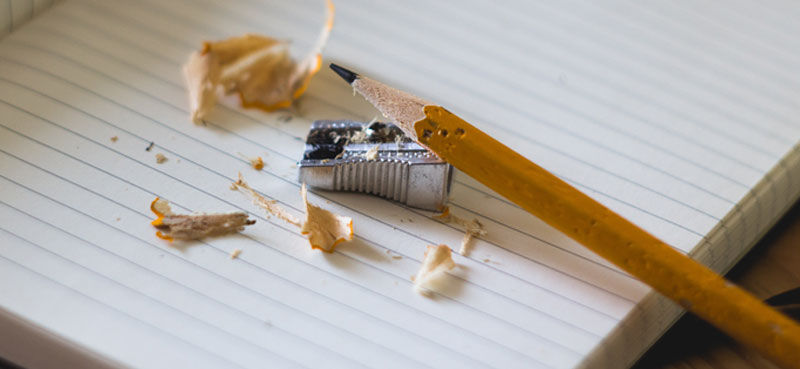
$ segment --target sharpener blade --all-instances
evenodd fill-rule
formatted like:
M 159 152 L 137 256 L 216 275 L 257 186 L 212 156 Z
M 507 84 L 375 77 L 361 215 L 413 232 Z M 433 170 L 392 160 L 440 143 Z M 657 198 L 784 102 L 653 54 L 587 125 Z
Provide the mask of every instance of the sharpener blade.
M 298 163 L 300 181 L 319 189 L 360 192 L 376 195 L 422 209 L 437 211 L 442 209 L 447 201 L 452 181 L 453 168 L 434 154 L 405 136 L 401 130 L 392 124 L 379 122 L 370 123 L 342 120 L 318 120 L 313 123 L 308 135 L 303 159 Z

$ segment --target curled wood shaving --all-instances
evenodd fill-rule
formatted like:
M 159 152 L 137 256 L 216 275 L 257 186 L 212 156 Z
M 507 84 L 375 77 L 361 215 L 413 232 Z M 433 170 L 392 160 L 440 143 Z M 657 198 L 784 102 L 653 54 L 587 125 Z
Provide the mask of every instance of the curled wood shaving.
M 301 187 L 301 194 L 306 210 L 306 217 L 302 222 L 290 214 L 273 200 L 269 200 L 260 195 L 247 184 L 240 172 L 238 181 L 233 184 L 231 188 L 246 192 L 252 197 L 255 204 L 265 209 L 270 214 L 300 228 L 302 234 L 307 235 L 312 248 L 321 250 L 325 252 L 332 252 L 337 244 L 353 239 L 353 218 L 338 215 L 308 202 L 305 184 Z
M 306 57 L 299 61 L 294 60 L 289 54 L 289 42 L 255 34 L 248 34 L 214 42 L 204 42 L 201 50 L 193 52 L 182 70 L 188 87 L 192 121 L 200 124 L 216 105 L 218 90 L 222 89 L 225 94 L 237 94 L 244 108 L 258 108 L 269 111 L 288 107 L 305 92 L 314 74 L 320 69 L 322 60 L 321 51 L 326 43 L 333 25 L 334 11 L 333 2 L 327 0 L 327 15 L 326 22 L 313 49 Z
M 307 193 L 305 183 L 301 188 L 301 195 L 306 207 L 306 218 L 301 229 L 301 233 L 309 236 L 309 241 L 312 248 L 319 249 L 326 252 L 332 252 L 337 244 L 353 239 L 353 222 L 352 218 L 335 214 L 327 210 L 309 203 L 307 199 Z
M 467 256 L 470 250 L 472 238 L 485 236 L 487 232 L 484 228 L 482 223 L 475 218 L 470 221 L 450 213 L 449 207 L 445 207 L 442 213 L 432 217 L 438 219 L 445 223 L 454 223 L 464 228 L 465 230 L 465 234 L 460 245 L 459 254 Z
M 236 259 L 241 254 L 242 250 L 240 249 L 234 249 L 229 255 L 230 259 Z
M 161 153 L 157 153 L 155 156 L 157 164 L 161 164 L 167 161 L 168 160 L 166 156 Z
M 218 213 L 213 214 L 199 213 L 186 215 L 173 213 L 167 201 L 157 197 L 151 204 L 151 211 L 158 217 L 150 223 L 158 229 L 155 236 L 170 241 L 175 239 L 186 240 L 195 240 L 210 236 L 216 236 L 243 231 L 245 226 L 254 224 L 255 220 L 248 219 L 248 215 L 244 212 Z
M 263 159 L 259 156 L 260 157 L 252 158 L 247 158 L 247 159 L 250 163 L 251 167 L 256 170 L 259 171 L 263 169 L 265 165 Z
M 417 274 L 413 278 L 415 290 L 419 293 L 424 295 L 428 294 L 432 284 L 448 271 L 454 268 L 456 264 L 452 259 L 450 247 L 443 245 L 434 246 L 429 245 L 426 249 L 423 262 Z

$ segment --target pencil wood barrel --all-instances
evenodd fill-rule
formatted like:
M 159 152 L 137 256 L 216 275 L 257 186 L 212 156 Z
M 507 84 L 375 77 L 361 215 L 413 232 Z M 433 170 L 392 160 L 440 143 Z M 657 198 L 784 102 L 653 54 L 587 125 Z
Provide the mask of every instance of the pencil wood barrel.
M 666 244 L 529 160 L 440 106 L 426 105 L 424 109 L 425 118 L 414 123 L 414 129 L 420 142 L 451 164 L 647 284 L 687 309 L 713 324 L 737 340 L 751 346 L 785 368 L 800 368 L 800 327 L 796 323 L 704 266 L 681 254 Z

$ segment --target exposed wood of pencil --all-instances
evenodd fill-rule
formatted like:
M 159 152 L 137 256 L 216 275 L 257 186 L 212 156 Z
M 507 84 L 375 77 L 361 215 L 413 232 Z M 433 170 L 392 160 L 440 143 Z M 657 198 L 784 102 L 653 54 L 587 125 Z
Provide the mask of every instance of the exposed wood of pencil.
M 393 120 L 413 137 L 451 164 L 652 287 L 658 291 L 709 322 L 739 341 L 752 347 L 785 368 L 800 368 L 800 327 L 796 323 L 704 266 L 678 252 L 655 237 L 445 109 L 428 103 L 423 100 L 370 79 L 358 76 L 349 83 L 387 117 Z

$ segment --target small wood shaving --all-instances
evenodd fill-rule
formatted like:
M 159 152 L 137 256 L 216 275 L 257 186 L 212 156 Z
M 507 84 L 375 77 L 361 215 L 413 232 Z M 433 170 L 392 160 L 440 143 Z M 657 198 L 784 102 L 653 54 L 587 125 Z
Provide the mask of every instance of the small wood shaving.
M 368 138 L 367 131 L 369 124 L 367 124 L 362 126 L 361 130 L 355 131 L 348 139 L 347 143 L 357 144 L 366 142 Z
M 249 159 L 252 168 L 259 171 L 263 169 L 264 168 L 264 164 L 263 160 L 260 156 L 253 159 Z
M 460 246 L 459 253 L 464 256 L 468 256 L 468 254 L 471 248 L 472 240 L 475 237 L 485 236 L 488 232 L 483 229 L 483 225 L 476 219 L 474 219 L 467 224 L 466 225 L 466 230 Z
M 419 293 L 425 295 L 429 294 L 431 283 L 437 280 L 448 271 L 454 268 L 456 264 L 452 259 L 450 247 L 443 245 L 434 246 L 429 245 L 426 249 L 421 267 L 416 276 L 412 277 L 415 290 Z
M 253 198 L 253 202 L 258 206 L 263 208 L 268 212 L 268 216 L 271 215 L 276 217 L 298 227 L 302 227 L 302 223 L 287 211 L 277 204 L 277 200 L 271 200 L 267 199 L 251 188 L 243 178 L 242 174 L 240 172 L 237 182 L 234 182 L 231 188 L 242 191 L 248 194 Z
M 364 158 L 369 161 L 375 160 L 377 158 L 380 145 L 376 145 L 371 148 L 364 154 Z
M 255 34 L 248 34 L 214 42 L 204 42 L 201 50 L 193 52 L 183 69 L 188 88 L 192 121 L 200 125 L 216 104 L 218 90 L 222 89 L 225 94 L 237 94 L 244 108 L 258 108 L 269 111 L 288 107 L 305 92 L 313 76 L 320 69 L 322 61 L 321 52 L 326 43 L 333 25 L 334 11 L 333 2 L 327 0 L 327 17 L 326 22 L 313 49 L 306 57 L 299 61 L 294 60 L 289 54 L 289 42 Z
M 403 258 L 401 255 L 397 255 L 393 254 L 392 250 L 388 249 L 386 250 L 386 254 L 392 257 L 392 259 L 399 260 Z
M 254 224 L 255 220 L 248 219 L 248 215 L 243 212 L 221 213 L 210 214 L 198 213 L 186 215 L 173 213 L 168 201 L 157 198 L 151 204 L 151 211 L 158 217 L 150 223 L 158 229 L 155 236 L 170 241 L 175 239 L 186 240 L 195 240 L 210 236 L 216 236 L 243 231 L 245 226 Z
M 162 153 L 158 153 L 155 155 L 156 161 L 159 164 L 161 164 L 167 161 L 168 160 L 166 156 L 165 157 Z
M 306 218 L 301 229 L 301 233 L 309 236 L 309 241 L 312 248 L 319 249 L 325 252 L 331 253 L 338 244 L 353 239 L 353 222 L 352 218 L 338 215 L 308 202 L 307 197 L 306 185 L 304 183 L 301 188 L 301 196 L 306 207 Z
M 230 259 L 234 259 L 238 258 L 238 257 L 242 252 L 242 250 L 240 249 L 235 249 L 229 254 Z
M 118 136 L 114 136 L 110 138 L 110 139 L 112 143 L 116 143 L 118 140 Z
M 452 222 L 464 228 L 465 230 L 465 234 L 460 245 L 459 254 L 467 256 L 471 248 L 472 239 L 476 237 L 481 237 L 486 235 L 487 231 L 483 228 L 483 224 L 476 218 L 470 221 L 459 217 L 450 213 L 449 207 L 445 207 L 441 214 L 432 217 L 438 219 L 445 223 L 449 223 Z

